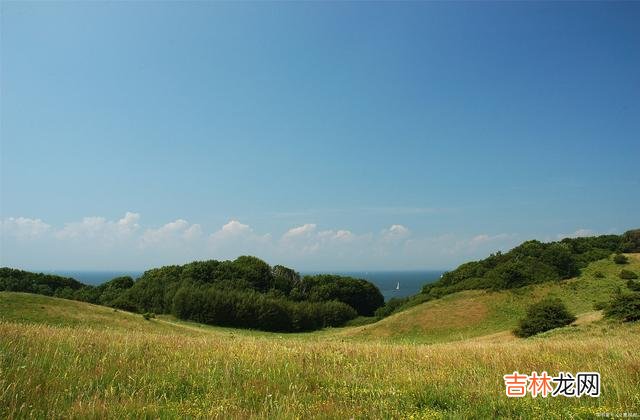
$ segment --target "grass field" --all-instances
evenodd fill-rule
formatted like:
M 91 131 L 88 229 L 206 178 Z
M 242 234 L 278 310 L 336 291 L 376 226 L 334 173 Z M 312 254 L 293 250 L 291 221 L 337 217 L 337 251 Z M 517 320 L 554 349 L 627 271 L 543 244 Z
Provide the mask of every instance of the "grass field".
M 601 319 L 592 304 L 608 297 L 617 287 L 624 288 L 624 282 L 616 277 L 621 268 L 606 260 L 588 266 L 579 279 L 499 293 L 465 292 L 422 305 L 374 324 L 304 334 L 286 335 L 211 327 L 177 321 L 169 316 L 147 321 L 142 316 L 93 305 L 27 294 L 0 293 L 0 417 L 81 418 L 168 418 L 172 417 L 267 418 L 470 418 L 518 417 L 525 418 L 591 418 L 601 414 L 640 414 L 640 323 L 625 325 Z M 502 376 L 515 370 L 522 372 L 599 371 L 603 377 L 601 398 L 506 398 Z M 555 330 L 531 339 L 515 339 L 509 332 L 527 304 L 549 293 L 561 296 L 580 317 L 578 325 Z M 632 255 L 631 268 L 640 273 L 640 256 Z M 593 278 L 594 271 L 604 272 L 605 278 Z

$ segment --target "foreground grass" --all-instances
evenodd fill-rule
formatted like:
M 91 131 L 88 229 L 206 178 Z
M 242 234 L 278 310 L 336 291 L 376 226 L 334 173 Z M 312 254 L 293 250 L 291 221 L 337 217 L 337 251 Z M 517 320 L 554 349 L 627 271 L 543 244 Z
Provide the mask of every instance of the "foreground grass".
M 231 339 L 214 334 L 200 337 L 139 331 L 125 331 L 0 322 L 0 417 L 108 417 L 123 418 L 158 417 L 283 418 L 329 417 L 338 418 L 437 417 L 441 416 L 470 417 L 590 416 L 599 413 L 640 413 L 640 325 L 601 324 L 569 328 L 550 337 L 498 343 L 469 341 L 428 346 L 310 341 L 244 336 Z M 599 370 L 602 376 L 602 396 L 598 398 L 539 398 L 509 399 L 504 396 L 503 374 L 517 370 L 524 373 L 544 369 L 551 373 Z
M 578 279 L 500 293 L 465 292 L 417 307 L 375 324 L 304 334 L 283 335 L 204 326 L 163 317 L 148 322 L 138 315 L 89 304 L 20 293 L 0 293 L 0 418 L 310 418 L 592 418 L 599 415 L 640 414 L 640 322 L 624 325 L 604 320 L 591 307 L 625 284 L 615 276 L 620 268 L 603 260 L 588 267 Z M 600 371 L 602 378 L 601 398 L 506 398 L 502 376 L 516 370 L 522 373 Z M 555 330 L 531 339 L 516 339 L 508 332 L 519 311 L 532 301 L 549 294 L 560 295 L 580 315 L 578 325 Z M 637 270 L 640 260 L 636 254 L 629 268 Z M 606 275 L 596 279 L 596 270 Z

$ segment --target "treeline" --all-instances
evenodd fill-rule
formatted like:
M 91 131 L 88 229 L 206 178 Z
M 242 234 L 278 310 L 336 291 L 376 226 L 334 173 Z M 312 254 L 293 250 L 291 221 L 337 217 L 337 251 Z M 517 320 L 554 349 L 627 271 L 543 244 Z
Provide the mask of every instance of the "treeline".
M 72 278 L 40 273 L 35 273 L 14 269 L 4 267 L 0 269 L 0 291 L 8 291 L 25 292 L 53 296 L 63 291 L 72 294 L 76 291 L 86 287 L 84 284 Z
M 465 263 L 454 270 L 446 273 L 436 282 L 426 284 L 418 294 L 402 298 L 392 298 L 383 306 L 376 310 L 375 317 L 382 318 L 424 302 L 463 290 L 483 289 L 488 290 L 502 290 L 550 281 L 556 281 L 570 278 L 578 275 L 580 270 L 591 262 L 610 257 L 613 253 L 626 252 L 640 252 L 640 229 L 626 231 L 623 235 L 608 235 L 578 238 L 567 238 L 557 242 L 545 243 L 534 240 L 525 242 L 505 254 L 498 252 L 483 260 Z
M 272 267 L 256 257 L 242 256 L 233 261 L 199 261 L 179 266 L 169 266 L 148 270 L 136 281 L 129 277 L 118 277 L 99 286 L 88 286 L 74 280 L 58 276 L 39 274 L 7 268 L 0 269 L 0 290 L 31 292 L 84 301 L 142 313 L 171 313 L 182 319 L 217 325 L 259 329 L 273 331 L 308 331 L 330 326 L 339 326 L 358 316 L 371 316 L 380 307 L 384 306 L 384 298 L 376 286 L 365 280 L 333 275 L 301 276 L 292 269 L 279 265 Z
M 640 252 L 640 229 L 626 232 L 622 235 L 607 235 L 577 238 L 567 238 L 557 242 L 543 243 L 536 240 L 527 241 L 505 253 L 498 252 L 483 260 L 465 263 L 454 270 L 446 273 L 437 281 L 423 287 L 422 294 L 432 298 L 438 298 L 445 295 L 463 290 L 476 289 L 502 290 L 550 281 L 567 279 L 578 275 L 581 269 L 591 262 L 608 257 L 615 252 Z

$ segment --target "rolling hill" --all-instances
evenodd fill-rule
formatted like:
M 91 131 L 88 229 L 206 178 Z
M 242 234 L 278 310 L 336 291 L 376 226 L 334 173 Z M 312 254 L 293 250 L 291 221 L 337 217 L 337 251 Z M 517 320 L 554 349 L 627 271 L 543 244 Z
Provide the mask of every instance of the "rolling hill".
M 578 278 L 499 292 L 464 291 L 425 303 L 370 325 L 325 330 L 311 333 L 281 334 L 205 326 L 164 316 L 146 321 L 141 315 L 85 303 L 22 293 L 0 292 L 0 416 L 6 418 L 29 417 L 101 417 L 284 418 L 317 417 L 325 418 L 570 417 L 590 418 L 606 413 L 639 413 L 640 405 L 640 324 L 622 324 L 603 319 L 592 305 L 607 299 L 618 288 L 625 288 L 625 282 L 617 277 L 620 267 L 607 259 L 590 264 Z M 526 372 L 546 370 L 550 373 L 598 370 L 602 376 L 601 398 L 505 398 L 502 375 L 515 371 Z M 515 339 L 509 332 L 528 304 L 546 295 L 558 295 L 580 316 L 576 326 L 562 328 L 528 339 Z M 640 270 L 640 255 L 634 254 L 625 268 Z M 594 277 L 598 270 L 604 277 Z
M 376 323 L 355 328 L 347 329 L 340 333 L 341 337 L 359 339 L 379 339 L 425 343 L 443 342 L 467 339 L 514 329 L 518 320 L 524 316 L 527 307 L 533 302 L 548 296 L 561 298 L 572 312 L 580 316 L 579 322 L 597 317 L 594 313 L 594 304 L 607 303 L 618 289 L 626 289 L 626 282 L 617 276 L 623 267 L 640 273 L 640 254 L 626 254 L 629 259 L 629 264 L 622 266 L 616 264 L 609 258 L 592 263 L 582 271 L 579 277 L 559 282 L 551 282 L 514 289 L 493 292 L 481 290 L 464 291 L 445 296 L 441 299 L 433 300 L 393 315 Z M 597 278 L 595 273 L 600 273 L 603 277 Z

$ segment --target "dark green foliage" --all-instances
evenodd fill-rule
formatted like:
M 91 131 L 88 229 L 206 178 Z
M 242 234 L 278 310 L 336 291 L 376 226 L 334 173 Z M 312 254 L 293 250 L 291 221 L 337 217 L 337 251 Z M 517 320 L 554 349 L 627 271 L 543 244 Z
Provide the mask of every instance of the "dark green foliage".
M 64 289 L 77 290 L 83 287 L 83 284 L 74 279 L 60 276 L 40 273 L 34 273 L 21 270 L 4 267 L 0 269 L 0 291 L 9 291 L 35 293 L 52 296 L 59 290 Z M 69 294 L 66 290 L 64 293 Z
M 179 289 L 175 295 L 173 305 L 173 313 L 180 318 L 215 325 L 259 329 L 269 331 L 307 331 L 325 327 L 340 326 L 357 316 L 356 311 L 351 307 L 341 302 L 334 301 L 322 302 L 294 302 L 284 299 L 272 298 L 253 290 L 222 290 L 212 287 L 184 286 Z
M 299 274 L 295 271 L 291 269 L 281 265 L 277 265 L 272 268 L 273 288 L 280 291 L 284 293 L 284 295 L 289 295 L 295 287 L 299 287 L 301 279 Z
M 128 276 L 114 278 L 114 279 L 102 284 L 96 288 L 99 293 L 98 303 L 102 305 L 114 307 L 126 310 L 135 311 L 136 307 L 131 300 L 128 291 L 134 284 L 134 280 Z
M 621 254 L 616 254 L 615 256 L 614 254 L 613 260 L 616 264 L 620 264 L 620 265 L 629 263 L 628 262 L 628 258 L 625 255 Z
M 595 272 L 594 273 L 594 277 L 597 278 L 604 278 L 605 276 L 601 271 L 597 271 Z
M 527 337 L 556 328 L 568 325 L 577 319 L 568 310 L 564 304 L 560 299 L 547 298 L 535 304 L 528 308 L 526 316 L 519 322 L 519 326 L 514 332 L 515 335 L 521 337 Z
M 527 241 L 505 253 L 498 252 L 483 260 L 465 263 L 454 270 L 446 273 L 437 281 L 424 286 L 421 293 L 429 299 L 436 299 L 448 294 L 471 289 L 499 290 L 516 288 L 549 281 L 566 279 L 579 275 L 580 269 L 592 262 L 609 256 L 620 249 L 624 236 L 610 235 L 604 235 L 596 237 L 568 238 L 558 242 L 544 243 L 535 240 Z
M 147 271 L 136 281 L 129 277 L 118 277 L 97 287 L 84 285 L 72 279 L 28 272 L 6 268 L 0 269 L 0 290 L 31 292 L 84 301 L 142 313 L 145 319 L 152 319 L 155 313 L 168 313 L 172 311 L 180 318 L 217 325 L 251 328 L 274 331 L 308 331 L 326 327 L 340 326 L 360 314 L 371 315 L 383 302 L 382 295 L 374 285 L 364 280 L 338 276 L 309 276 L 302 280 L 297 272 L 284 266 L 271 267 L 256 257 L 244 256 L 232 261 L 208 261 L 194 262 L 181 266 L 167 266 Z
M 636 230 L 631 230 L 624 233 L 621 238 L 621 242 L 619 248 L 620 252 L 635 253 L 640 252 L 640 229 L 634 229 Z
M 628 280 L 629 279 L 637 279 L 638 277 L 639 276 L 635 273 L 629 270 L 624 269 L 619 273 L 619 277 L 622 279 Z
M 627 286 L 630 290 L 638 292 L 640 292 L 640 283 L 639 281 L 635 281 L 631 279 L 630 278 L 627 282 Z
M 365 280 L 342 276 L 335 275 L 321 274 L 322 275 L 306 276 L 301 280 L 300 284 L 293 289 L 291 294 L 298 300 L 307 300 L 315 302 L 336 300 L 347 304 L 355 309 L 359 315 L 368 316 L 372 316 L 377 308 L 381 307 L 384 303 L 384 299 L 382 295 L 375 285 Z
M 605 316 L 627 322 L 640 320 L 640 293 L 636 292 L 630 293 L 620 293 L 615 295 L 605 310 Z
M 593 306 L 594 310 L 601 310 L 605 309 L 608 305 L 608 304 L 609 303 L 600 301 L 601 302 L 595 302 Z
M 136 281 L 129 277 L 118 277 L 97 287 L 84 285 L 72 279 L 20 271 L 7 268 L 0 269 L 0 290 L 31 292 L 84 301 L 145 314 L 173 312 L 180 318 L 211 324 L 260 329 L 274 331 L 307 331 L 325 327 L 339 326 L 359 315 L 370 315 L 384 303 L 381 293 L 374 285 L 364 280 L 340 276 L 308 276 L 303 279 L 292 269 L 279 265 L 272 268 L 265 262 L 253 256 L 242 256 L 233 261 L 198 261 L 180 266 L 167 266 L 148 270 Z
M 571 251 L 572 248 L 567 243 L 552 243 L 545 248 L 541 257 L 542 262 L 554 268 L 561 279 L 567 279 L 578 275 L 579 273 L 578 264 Z
M 184 267 L 176 266 L 166 266 L 161 268 L 153 269 L 147 271 L 136 281 L 134 285 L 129 291 L 129 295 L 133 304 L 137 307 L 140 312 L 145 312 L 166 313 L 170 312 L 174 294 L 179 285 L 180 274 L 182 273 Z

